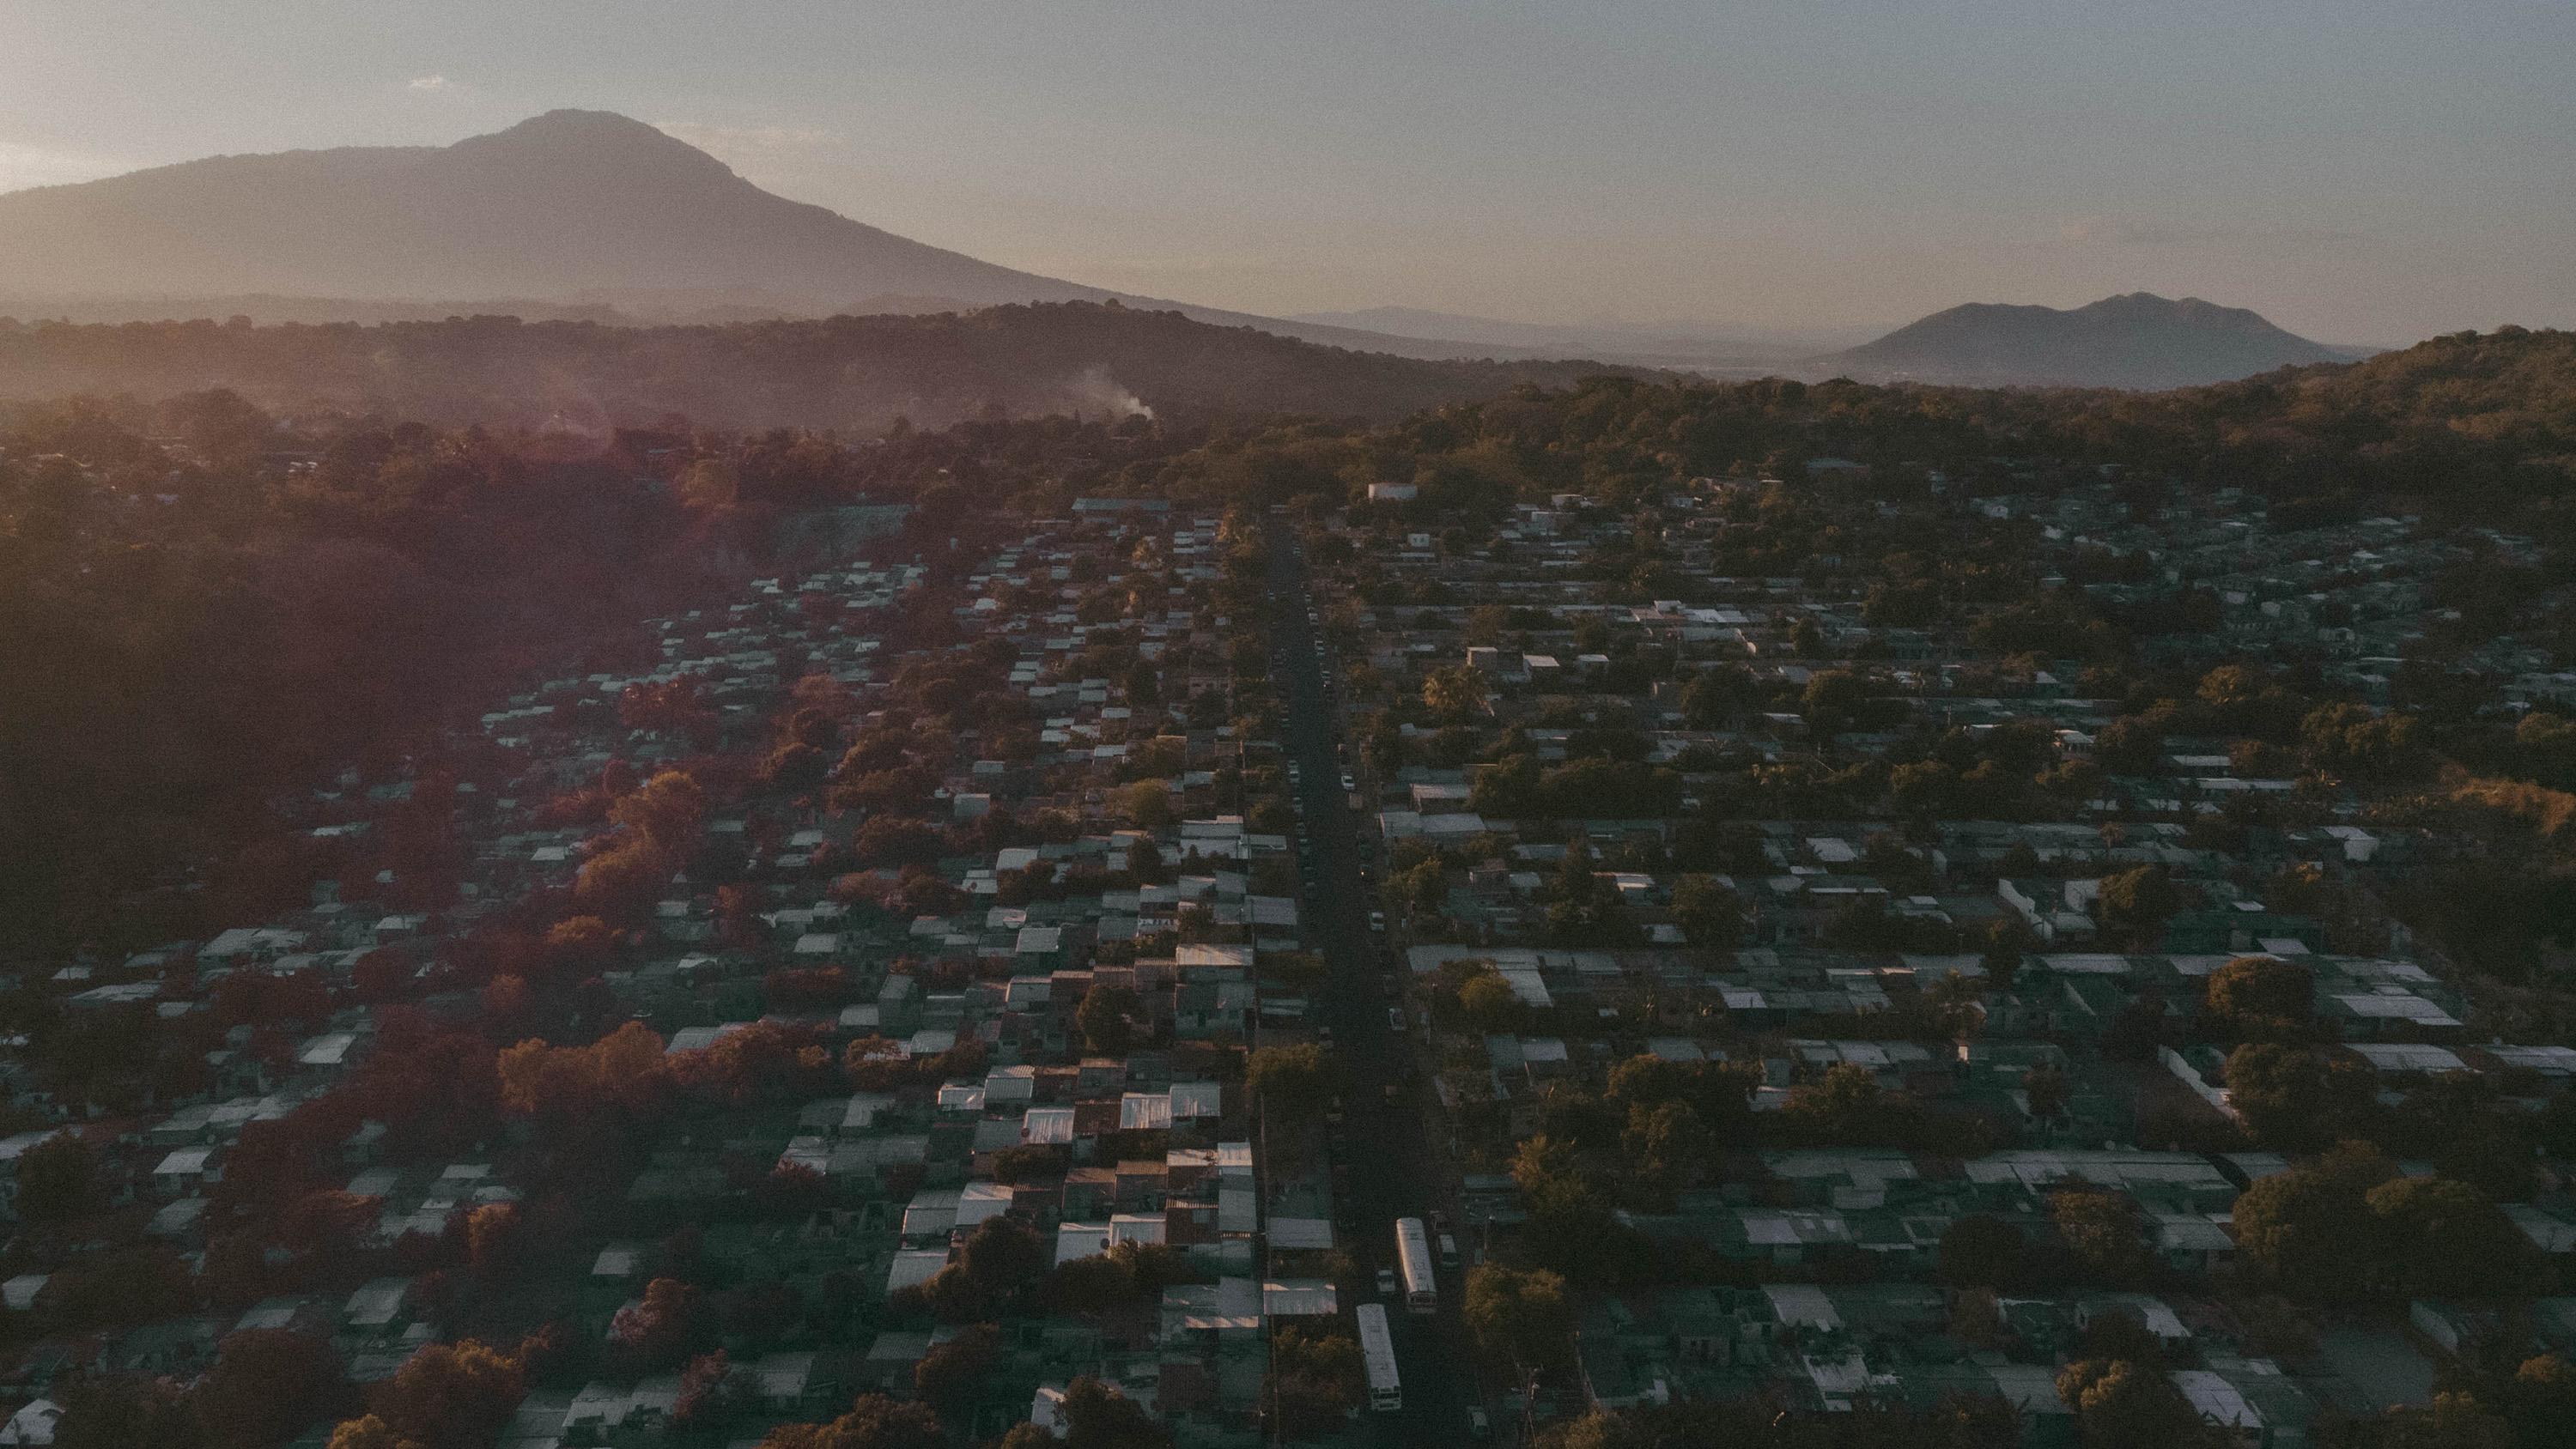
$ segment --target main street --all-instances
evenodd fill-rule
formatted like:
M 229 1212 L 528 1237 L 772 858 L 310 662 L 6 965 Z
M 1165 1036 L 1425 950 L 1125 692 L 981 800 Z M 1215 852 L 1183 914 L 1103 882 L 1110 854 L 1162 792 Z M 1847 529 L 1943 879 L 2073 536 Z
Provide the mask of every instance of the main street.
M 1325 686 L 1320 631 L 1308 622 L 1312 605 L 1292 525 L 1275 518 L 1267 530 L 1272 638 L 1282 669 L 1285 755 L 1298 766 L 1297 797 L 1304 827 L 1305 917 L 1308 939 L 1326 958 L 1329 985 L 1318 1005 L 1323 1024 L 1330 1026 L 1347 1109 L 1332 1144 L 1341 1175 L 1342 1245 L 1366 1272 L 1394 1264 L 1393 1223 L 1400 1216 L 1425 1217 L 1451 1202 L 1449 1177 L 1428 1129 L 1427 1083 L 1417 1077 L 1412 1037 L 1391 1028 L 1387 1014 L 1402 996 L 1387 989 L 1382 939 L 1369 926 L 1376 895 L 1362 874 L 1363 852 L 1341 782 L 1350 765 L 1339 756 L 1340 725 Z M 1478 1401 L 1475 1373 L 1459 1317 L 1464 1269 L 1440 1271 L 1440 1312 L 1429 1319 L 1405 1313 L 1400 1299 L 1388 1302 L 1404 1398 L 1402 1412 L 1374 1415 L 1378 1441 L 1392 1446 L 1466 1443 L 1469 1405 Z

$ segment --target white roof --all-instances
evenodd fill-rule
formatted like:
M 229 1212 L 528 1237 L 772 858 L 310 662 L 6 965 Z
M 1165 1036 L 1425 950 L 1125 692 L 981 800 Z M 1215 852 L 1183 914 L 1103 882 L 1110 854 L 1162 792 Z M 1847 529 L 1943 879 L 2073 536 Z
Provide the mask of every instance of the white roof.
M 1108 1226 L 1067 1222 L 1058 1225 L 1054 1262 L 1061 1264 L 1107 1253 L 1113 1232 Z
M 1764 1285 L 1764 1291 L 1780 1321 L 1785 1324 L 1830 1330 L 1841 1327 L 1842 1321 L 1821 1286 L 1811 1284 L 1775 1283 Z
M 948 1254 L 946 1248 L 897 1250 L 891 1263 L 887 1283 L 888 1293 L 927 1282 L 947 1266 Z

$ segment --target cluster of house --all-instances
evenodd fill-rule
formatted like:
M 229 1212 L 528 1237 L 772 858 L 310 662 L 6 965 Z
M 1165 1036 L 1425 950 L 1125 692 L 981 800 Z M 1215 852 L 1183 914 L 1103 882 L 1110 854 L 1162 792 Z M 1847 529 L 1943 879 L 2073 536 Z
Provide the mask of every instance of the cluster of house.
M 846 1061 L 855 1090 L 688 1120 L 650 1143 L 621 1203 L 584 1211 L 593 1240 L 528 1268 L 583 1333 L 605 1336 L 655 1275 L 654 1225 L 691 1225 L 715 1280 L 792 1286 L 840 1325 L 734 1355 L 758 1383 L 750 1424 L 831 1417 L 868 1388 L 912 1395 L 914 1368 L 960 1331 L 915 1302 L 999 1218 L 1043 1239 L 1048 1270 L 1110 1255 L 1139 1266 L 1140 1297 L 1067 1306 L 1035 1288 L 1006 1300 L 1001 1360 L 982 1373 L 971 1412 L 979 1438 L 1023 1420 L 1058 1427 L 1068 1383 L 1101 1378 L 1194 1443 L 1253 1442 L 1275 1324 L 1332 1322 L 1343 1307 L 1329 1189 L 1300 1176 L 1269 1189 L 1243 1079 L 1247 1044 L 1301 1036 L 1305 985 L 1266 977 L 1265 960 L 1296 961 L 1300 921 L 1274 749 L 1239 732 L 1220 519 L 1151 503 L 1085 499 L 1067 519 L 1038 519 L 970 565 L 851 565 L 761 582 L 739 603 L 658 621 L 658 658 L 536 686 L 481 717 L 454 785 L 469 863 L 448 902 L 403 914 L 366 906 L 400 882 L 318 884 L 310 907 L 210 938 L 62 968 L 49 983 L 65 1010 L 141 1010 L 171 1022 L 205 1012 L 236 972 L 306 981 L 331 994 L 325 1021 L 281 1055 L 238 1027 L 212 1057 L 207 1090 L 110 1120 L 88 1103 L 46 1101 L 18 1070 L 18 1104 L 48 1119 L 0 1141 L 0 1206 L 24 1152 L 69 1126 L 100 1150 L 118 1202 L 150 1206 L 149 1233 L 201 1264 L 209 1208 L 249 1124 L 280 1119 L 361 1069 L 391 1003 L 470 1018 L 475 1000 L 443 974 L 454 942 L 532 893 L 574 893 L 598 823 L 564 824 L 549 805 L 604 776 L 765 748 L 805 685 L 828 678 L 853 729 L 875 719 L 909 668 L 976 669 L 967 684 L 1020 727 L 907 741 L 937 779 L 927 823 L 945 832 L 935 860 L 875 863 L 852 853 L 867 806 L 834 807 L 828 788 L 753 781 L 712 797 L 703 829 L 753 903 L 747 914 L 682 873 L 599 975 L 621 1011 L 662 1031 L 674 1058 L 772 1023 Z M 13 1389 L 41 1406 L 65 1373 L 195 1374 L 237 1328 L 293 1326 L 329 1340 L 363 1384 L 456 1330 L 416 1278 L 383 1275 L 219 1313 L 46 1338 L 14 1356 Z M 372 1246 L 449 1233 L 474 1208 L 521 1200 L 504 1141 L 465 1161 L 400 1159 L 372 1121 L 345 1144 L 346 1191 L 373 1204 Z M 515 1449 L 624 1440 L 668 1424 L 684 1388 L 673 1370 L 530 1391 L 503 1442 Z M 314 837 L 360 857 L 423 786 L 406 771 L 372 783 L 353 773 L 301 803 Z M 820 1178 L 825 1206 L 797 1223 L 742 1221 L 740 1160 Z M 6 1282 L 7 1307 L 42 1325 L 48 1273 L 29 1270 Z M 935 594 L 948 605 L 934 644 L 910 645 L 896 620 Z M 831 1002 L 771 999 L 780 973 L 830 982 Z M 620 708 L 655 691 L 685 691 L 685 717 Z
M 2254 1444 L 2301 1444 L 2322 1405 L 2359 1412 L 2429 1398 L 2455 1305 L 2418 1303 L 2415 1324 L 2342 1326 L 2295 1365 L 2268 1356 L 2223 1304 L 2236 1193 L 2286 1163 L 2273 1153 L 2141 1150 L 2180 1118 L 2225 1131 L 2236 1114 L 2202 1006 L 2209 977 L 2235 959 L 2264 956 L 2303 967 L 2319 1049 L 2363 1070 L 2386 1100 L 2435 1080 L 2483 1077 L 2532 1110 L 2565 1088 L 2576 1049 L 2495 1039 L 2460 988 L 2414 958 L 2403 926 L 2331 913 L 2419 857 L 2420 832 L 2374 822 L 2364 799 L 2208 738 L 2176 737 L 2106 773 L 2093 752 L 2122 703 L 2082 696 L 2083 661 L 2015 653 L 1974 627 L 1998 606 L 1942 607 L 1897 626 L 1870 622 L 1863 583 L 1826 557 L 1813 577 L 1710 577 L 1729 502 L 1768 485 L 1700 480 L 1631 510 L 1592 506 L 1581 494 L 1521 507 L 1472 544 L 1376 510 L 1359 518 L 1364 546 L 1339 575 L 1343 646 L 1369 668 L 1359 706 L 1381 710 L 1366 788 L 1416 999 L 1438 1007 L 1439 1096 L 1471 1171 L 1461 1195 L 1474 1244 L 1508 1244 L 1527 1216 L 1505 1165 L 1562 1095 L 1599 1096 L 1621 1062 L 1731 1063 L 1750 1071 L 1757 1119 L 1837 1069 L 1862 1068 L 1889 1096 L 1983 1123 L 1993 1149 L 1964 1158 L 1878 1149 L 1766 1152 L 1625 1221 L 1760 1288 L 1676 1287 L 1593 1297 L 1583 1311 L 1575 1408 L 1783 1391 L 1812 1408 L 1995 1391 L 2020 1406 L 2039 1441 L 2074 1433 L 2052 1380 L 2091 1316 L 2109 1306 L 2137 1315 L 2173 1349 L 2174 1383 L 2205 1416 Z M 1933 496 L 1944 527 L 2024 529 L 2053 589 L 2084 559 L 2133 554 L 2151 563 L 2136 582 L 2082 583 L 2103 604 L 2130 607 L 2198 590 L 2220 614 L 2145 651 L 2201 668 L 2296 644 L 2328 680 L 2384 705 L 2398 656 L 2441 622 L 2429 576 L 2473 558 L 2528 562 L 2526 540 L 2422 535 L 2412 518 L 2273 529 L 2256 498 L 2220 492 L 2137 515 L 2105 480 L 2009 496 Z M 2064 1295 L 2002 1302 L 2013 1346 L 1961 1338 L 1935 1252 L 1949 1225 L 1972 1213 L 2045 1228 L 2047 1193 L 2077 1179 L 2128 1197 L 2149 1251 L 2206 1296 Z M 2019 777 L 2061 769 L 2074 784 L 2049 799 L 1997 786 L 1985 798 L 2009 809 L 1738 819 L 1711 845 L 1706 803 L 1757 798 L 1767 779 L 1829 780 L 1877 757 L 2000 730 L 2038 742 Z M 1551 770 L 1592 756 L 1665 772 L 1664 808 L 1640 813 L 1630 791 L 1599 818 L 1517 817 L 1490 774 L 1511 754 Z M 2505 1209 L 2535 1248 L 2560 1264 L 2576 1245 L 2576 1200 L 2543 1173 L 2539 1194 Z M 1689 598 L 1645 598 L 1628 570 L 1588 566 L 1649 531 L 1695 585 Z M 1564 861 L 1577 844 L 1593 853 L 1595 890 L 1626 917 L 1615 933 L 1567 922 Z M 1799 700 L 1829 670 L 1863 676 L 1872 707 L 1829 733 Z M 1510 989 L 1511 1021 L 1448 999 L 1465 972 L 1491 972 Z M 2253 831 L 2214 829 L 2247 795 L 2299 804 Z M 2104 888 L 2143 869 L 2171 891 L 2146 915 Z M 1706 670 L 1737 680 L 1728 708 L 1695 708 L 1689 685 Z M 2538 1305 L 2561 1347 L 2576 1299 Z M 2531 668 L 2510 650 L 2489 673 Z

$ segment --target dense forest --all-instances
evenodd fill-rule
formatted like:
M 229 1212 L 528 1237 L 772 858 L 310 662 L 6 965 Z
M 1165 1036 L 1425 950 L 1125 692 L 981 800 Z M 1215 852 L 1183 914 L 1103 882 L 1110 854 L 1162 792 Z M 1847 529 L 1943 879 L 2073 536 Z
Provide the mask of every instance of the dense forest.
M 1243 327 L 1222 327 L 1106 303 L 1003 306 L 972 312 L 646 328 L 480 317 L 416 323 L 258 326 L 207 321 L 102 325 L 0 322 L 0 399 L 131 393 L 149 399 L 222 387 L 284 412 L 375 412 L 442 423 L 652 425 L 673 414 L 710 427 L 879 430 L 899 418 L 929 428 L 973 418 L 1067 413 L 1098 417 L 1304 414 L 1384 420 L 1529 384 L 1560 387 L 1606 369 L 1599 364 L 1425 361 L 1318 346 Z

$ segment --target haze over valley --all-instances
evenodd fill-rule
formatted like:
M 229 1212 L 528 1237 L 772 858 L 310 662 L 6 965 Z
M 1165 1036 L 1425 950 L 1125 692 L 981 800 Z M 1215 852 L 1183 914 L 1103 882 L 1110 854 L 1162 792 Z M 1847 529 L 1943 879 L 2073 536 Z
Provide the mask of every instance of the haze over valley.
M 2540 5 L 1665 4 L 859 5 L 827 0 L 157 6 L 0 4 L 0 1449 L 2566 1449 L 2576 1414 L 2576 106 L 2576 8 Z

